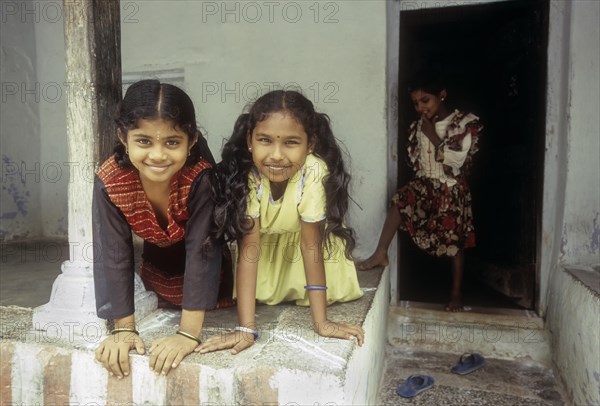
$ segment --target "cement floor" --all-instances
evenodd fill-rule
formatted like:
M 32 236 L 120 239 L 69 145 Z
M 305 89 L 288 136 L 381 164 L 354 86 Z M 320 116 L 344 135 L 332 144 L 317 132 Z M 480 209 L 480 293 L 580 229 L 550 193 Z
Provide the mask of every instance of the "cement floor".
M 61 264 L 69 258 L 69 245 L 66 241 L 54 240 L 43 240 L 39 241 L 18 242 L 0 245 L 0 306 L 15 306 L 31 308 L 45 304 L 49 301 L 52 285 L 57 276 L 61 274 Z
M 386 351 L 386 368 L 380 389 L 380 404 L 388 406 L 396 405 L 483 406 L 548 406 L 568 405 L 563 394 L 562 388 L 552 369 L 538 363 L 526 360 L 506 360 L 487 358 L 485 366 L 470 374 L 461 376 L 451 373 L 450 369 L 458 360 L 460 354 L 450 354 L 431 352 L 413 352 L 410 348 L 388 347 Z M 403 398 L 396 394 L 396 388 L 409 376 L 416 373 L 430 375 L 435 379 L 435 385 L 413 398 Z

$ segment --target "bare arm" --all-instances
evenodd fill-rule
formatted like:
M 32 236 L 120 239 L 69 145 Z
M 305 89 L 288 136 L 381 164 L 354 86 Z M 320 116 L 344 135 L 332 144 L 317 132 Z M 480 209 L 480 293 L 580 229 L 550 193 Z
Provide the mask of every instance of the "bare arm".
M 135 323 L 135 316 L 136 315 L 132 314 L 123 318 L 115 319 L 114 322 L 115 329 L 120 328 L 125 328 L 134 329 L 136 328 Z
M 323 257 L 322 242 L 322 238 L 324 231 L 324 221 L 315 223 L 302 222 L 301 229 L 301 249 L 304 265 L 307 285 L 319 285 L 326 286 L 326 278 Z M 308 293 L 312 318 L 315 325 L 315 330 L 317 330 L 317 325 L 322 325 L 327 319 L 327 294 L 325 290 L 309 290 Z
M 182 309 L 182 311 L 179 330 L 183 331 L 196 337 L 200 337 L 204 320 L 205 314 L 205 310 L 190 310 Z
M 323 245 L 322 245 L 325 222 L 312 223 L 302 221 L 301 226 L 301 248 L 305 271 L 307 285 L 327 286 L 323 255 Z M 321 336 L 348 339 L 353 337 L 357 337 L 359 346 L 363 345 L 365 332 L 360 326 L 343 323 L 338 323 L 328 320 L 327 315 L 327 290 L 308 290 L 308 294 L 314 330 Z
M 258 262 L 260 254 L 260 221 L 257 217 L 254 221 L 254 225 L 250 233 L 245 235 L 239 243 L 239 249 L 238 264 L 236 274 L 236 288 L 238 317 L 240 326 L 255 329 L 255 309 Z
M 258 264 L 260 253 L 260 220 L 256 217 L 251 231 L 238 241 L 238 258 L 236 274 L 236 285 L 238 320 L 240 326 L 256 330 L 255 316 L 256 302 L 256 291 Z M 204 353 L 231 348 L 231 353 L 236 354 L 249 347 L 254 343 L 254 336 L 250 333 L 237 331 L 221 336 L 213 337 L 206 341 L 199 349 L 199 353 Z

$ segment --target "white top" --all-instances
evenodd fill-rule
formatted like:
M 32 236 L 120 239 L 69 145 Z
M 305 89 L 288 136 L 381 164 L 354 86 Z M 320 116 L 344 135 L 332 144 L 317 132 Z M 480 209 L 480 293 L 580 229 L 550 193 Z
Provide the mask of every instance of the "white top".
M 456 179 L 447 177 L 443 168 L 444 165 L 450 166 L 456 174 L 464 163 L 467 157 L 471 145 L 472 139 L 469 133 L 463 138 L 460 151 L 451 150 L 447 146 L 443 146 L 443 162 L 435 161 L 436 149 L 433 144 L 421 130 L 421 121 L 418 122 L 417 137 L 420 147 L 419 161 L 420 165 L 418 176 L 437 179 L 451 187 L 457 183 Z M 435 130 L 438 137 L 442 140 L 447 136 L 447 128 L 457 111 L 454 111 L 444 119 L 435 123 Z

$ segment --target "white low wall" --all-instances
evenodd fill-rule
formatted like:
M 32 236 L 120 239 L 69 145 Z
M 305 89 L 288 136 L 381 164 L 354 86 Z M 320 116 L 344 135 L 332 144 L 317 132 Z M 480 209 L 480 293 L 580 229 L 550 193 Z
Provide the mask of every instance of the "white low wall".
M 349 361 L 347 369 L 344 391 L 347 404 L 358 405 L 369 405 L 376 404 L 380 384 L 384 371 L 384 363 L 385 347 L 387 340 L 387 320 L 390 300 L 389 277 L 389 268 L 386 267 L 380 281 L 377 292 L 365 319 L 363 327 L 368 333 L 370 339 L 366 341 L 361 351 L 356 351 Z
M 600 297 L 594 294 L 586 287 L 563 269 L 559 268 L 555 273 L 550 286 L 551 292 L 547 317 L 547 326 L 553 336 L 553 359 L 557 366 L 562 379 L 569 393 L 569 397 L 575 405 L 600 405 Z

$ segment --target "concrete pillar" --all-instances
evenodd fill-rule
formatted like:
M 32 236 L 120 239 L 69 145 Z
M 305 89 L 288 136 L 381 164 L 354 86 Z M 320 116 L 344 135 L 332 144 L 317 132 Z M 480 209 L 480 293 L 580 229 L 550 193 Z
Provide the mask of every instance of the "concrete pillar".
M 95 169 L 108 155 L 114 141 L 115 128 L 111 118 L 121 98 L 120 19 L 119 0 L 63 0 L 67 74 L 66 80 L 70 88 L 67 104 L 67 123 L 68 157 L 71 170 L 68 191 L 68 234 L 70 249 L 70 259 L 62 264 L 62 273 L 54 282 L 49 303 L 34 309 L 33 324 L 35 329 L 45 330 L 49 325 L 55 330 L 59 325 L 63 333 L 62 337 L 68 339 L 90 334 L 90 327 L 105 329 L 105 322 L 96 316 L 93 274 L 92 205 L 93 182 Z M 136 274 L 136 319 L 139 320 L 156 309 L 156 294 L 146 291 Z

